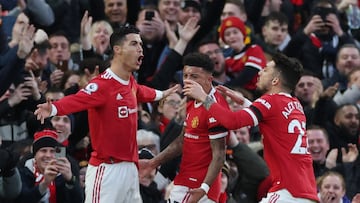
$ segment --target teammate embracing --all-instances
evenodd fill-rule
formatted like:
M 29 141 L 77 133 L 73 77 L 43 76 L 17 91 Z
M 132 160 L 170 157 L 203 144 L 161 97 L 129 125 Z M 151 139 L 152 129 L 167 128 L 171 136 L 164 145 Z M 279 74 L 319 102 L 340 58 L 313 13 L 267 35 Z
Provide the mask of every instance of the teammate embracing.
M 307 149 L 306 120 L 301 104 L 296 98 L 290 95 L 301 75 L 303 69 L 300 63 L 296 59 L 289 58 L 282 54 L 276 53 L 273 58 L 264 69 L 259 72 L 259 78 L 256 87 L 264 93 L 261 97 L 254 101 L 249 107 L 237 112 L 232 112 L 218 104 L 207 94 L 203 91 L 200 85 L 193 81 L 189 80 L 185 80 L 184 94 L 192 97 L 203 103 L 208 112 L 220 123 L 225 127 L 229 129 L 237 129 L 241 127 L 250 125 L 254 126 L 258 125 L 263 136 L 264 150 L 264 158 L 270 170 L 271 184 L 268 194 L 261 202 L 293 203 L 300 202 L 305 203 L 318 201 L 315 179 L 312 166 L 312 159 L 310 154 Z M 230 96 L 235 102 L 242 103 L 244 99 L 237 95 L 235 91 L 222 86 L 217 88 L 225 93 L 224 94 Z

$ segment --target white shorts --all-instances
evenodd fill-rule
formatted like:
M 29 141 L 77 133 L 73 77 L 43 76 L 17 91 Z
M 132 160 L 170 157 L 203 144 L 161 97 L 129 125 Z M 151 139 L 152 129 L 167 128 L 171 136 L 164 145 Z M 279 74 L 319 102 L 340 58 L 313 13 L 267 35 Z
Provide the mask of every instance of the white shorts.
M 170 194 L 168 202 L 171 203 L 185 203 L 187 202 L 187 198 L 189 198 L 190 194 L 187 192 L 191 189 L 188 187 L 178 185 L 174 185 L 170 193 Z M 214 201 L 210 199 L 205 195 L 197 202 L 200 203 L 215 203 Z
M 139 185 L 138 170 L 135 164 L 131 162 L 119 162 L 121 163 L 109 164 L 103 163 L 98 166 L 89 165 L 87 169 L 85 183 L 85 203 L 127 203 L 131 202 L 136 203 L 142 203 L 142 201 L 139 190 Z
M 308 199 L 302 198 L 297 198 L 292 196 L 290 192 L 286 189 L 282 189 L 277 191 L 269 193 L 268 193 L 266 198 L 264 198 L 259 202 L 262 203 L 315 203 L 316 201 Z

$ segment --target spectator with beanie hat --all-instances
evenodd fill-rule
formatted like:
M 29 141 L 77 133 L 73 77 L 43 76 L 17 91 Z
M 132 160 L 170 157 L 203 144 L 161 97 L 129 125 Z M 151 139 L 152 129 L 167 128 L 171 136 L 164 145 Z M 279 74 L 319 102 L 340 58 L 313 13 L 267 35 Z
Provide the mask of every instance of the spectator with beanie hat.
M 245 44 L 246 33 L 246 29 L 244 24 L 238 17 L 232 16 L 223 20 L 219 29 L 219 35 L 223 42 L 230 46 L 233 50 L 230 56 L 225 59 L 226 69 L 227 74 L 229 74 L 232 79 L 226 84 L 232 87 L 240 87 L 254 93 L 258 76 L 258 72 L 263 69 L 266 64 L 266 59 L 263 51 L 261 47 L 257 45 Z
M 66 202 L 83 202 L 83 197 L 82 190 L 80 189 L 79 178 L 75 176 L 76 172 L 72 171 L 71 164 L 66 157 L 55 158 L 55 152 L 57 147 L 61 146 L 57 141 L 57 132 L 46 129 L 34 134 L 33 151 L 34 158 L 27 160 L 24 167 L 20 169 L 20 174 L 22 178 L 22 190 L 16 202 L 51 202 L 61 203 Z

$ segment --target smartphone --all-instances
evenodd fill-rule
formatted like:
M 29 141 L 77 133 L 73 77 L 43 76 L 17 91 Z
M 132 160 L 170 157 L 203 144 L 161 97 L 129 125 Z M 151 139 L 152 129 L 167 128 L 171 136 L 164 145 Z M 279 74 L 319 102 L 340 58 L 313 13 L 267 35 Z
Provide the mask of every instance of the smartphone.
M 62 70 L 60 71 L 67 72 L 68 70 L 68 61 L 64 60 L 66 61 L 59 61 L 57 65 L 56 64 L 57 69 Z
M 64 147 L 56 147 L 55 150 L 55 156 L 57 159 L 62 157 L 66 157 L 66 148 Z
M 145 12 L 145 20 L 151 21 L 155 14 L 153 10 L 149 10 Z

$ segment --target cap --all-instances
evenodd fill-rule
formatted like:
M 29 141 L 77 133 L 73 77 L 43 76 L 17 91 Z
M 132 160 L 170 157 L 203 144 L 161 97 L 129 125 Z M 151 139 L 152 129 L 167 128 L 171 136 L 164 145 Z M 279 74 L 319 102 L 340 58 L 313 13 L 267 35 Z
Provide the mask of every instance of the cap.
M 223 20 L 220 26 L 219 31 L 219 35 L 221 39 L 225 42 L 224 37 L 224 33 L 227 28 L 234 27 L 238 28 L 241 32 L 243 34 L 244 40 L 244 42 L 247 35 L 246 32 L 246 28 L 242 20 L 237 17 L 233 16 L 232 16 Z
M 200 3 L 194 0 L 185 0 L 181 2 L 181 9 L 184 9 L 188 7 L 192 7 L 196 9 L 200 12 L 201 12 L 201 8 Z
M 34 135 L 33 148 L 33 154 L 35 155 L 38 150 L 44 147 L 53 147 L 60 146 L 60 143 L 58 143 L 57 138 L 58 137 L 56 132 L 53 130 L 46 129 L 35 133 Z

